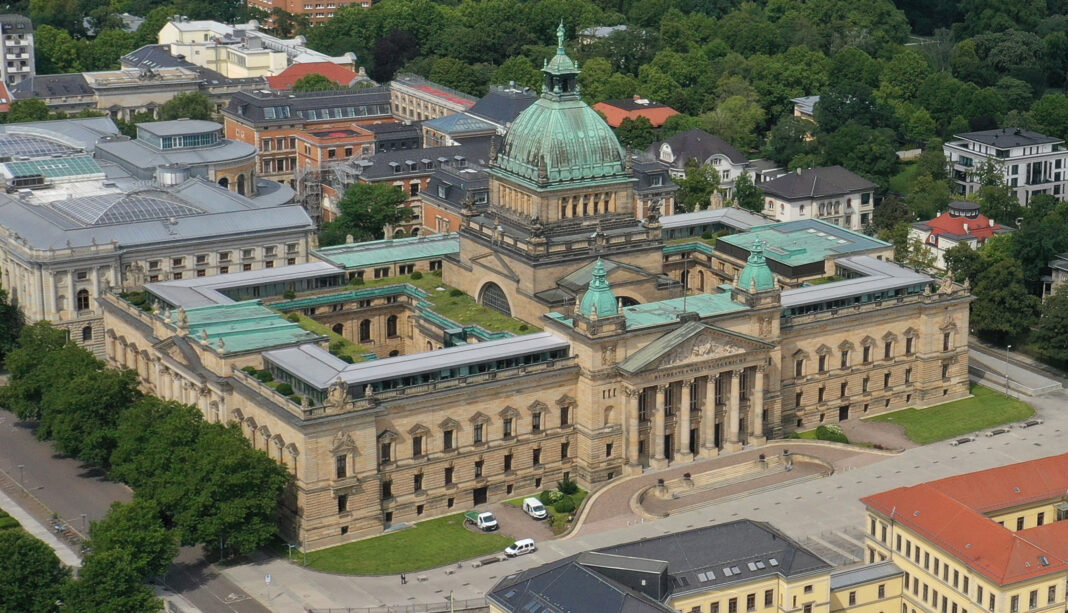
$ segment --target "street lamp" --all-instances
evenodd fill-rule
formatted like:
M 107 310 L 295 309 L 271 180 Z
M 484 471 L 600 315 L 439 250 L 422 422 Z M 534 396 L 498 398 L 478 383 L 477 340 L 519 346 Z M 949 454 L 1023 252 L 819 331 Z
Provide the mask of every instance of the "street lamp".
M 83 514 L 80 514 L 81 521 L 83 534 L 85 533 L 87 529 L 86 524 L 87 516 L 85 513 L 81 513 Z
M 24 464 L 20 464 L 17 466 L 20 471 L 20 484 L 23 488 L 25 487 L 24 478 L 24 472 L 25 466 Z
M 1009 389 L 1009 353 L 1012 347 L 1012 344 L 1007 344 L 1005 354 L 1005 394 L 1008 395 Z

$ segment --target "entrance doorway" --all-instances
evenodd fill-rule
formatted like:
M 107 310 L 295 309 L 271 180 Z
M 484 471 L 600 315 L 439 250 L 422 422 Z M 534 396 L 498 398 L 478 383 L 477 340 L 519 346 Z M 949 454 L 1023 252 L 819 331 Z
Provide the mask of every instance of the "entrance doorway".
M 839 413 L 838 418 L 839 421 L 845 421 L 849 419 L 849 408 L 851 408 L 847 405 L 840 407 L 838 413 Z
M 649 465 L 648 460 L 648 452 L 647 443 L 646 439 L 640 439 L 638 445 L 638 460 L 639 464 L 646 467 Z
M 666 459 L 670 460 L 674 459 L 674 455 L 673 434 L 666 434 L 664 437 L 664 445 L 665 455 Z
M 714 447 L 718 448 L 722 448 L 722 423 L 716 423 L 714 430 Z
M 700 431 L 696 428 L 690 430 L 690 441 L 689 450 L 691 454 L 696 454 L 699 447 L 698 432 Z
M 477 506 L 488 502 L 488 487 L 481 487 L 473 489 L 473 505 Z

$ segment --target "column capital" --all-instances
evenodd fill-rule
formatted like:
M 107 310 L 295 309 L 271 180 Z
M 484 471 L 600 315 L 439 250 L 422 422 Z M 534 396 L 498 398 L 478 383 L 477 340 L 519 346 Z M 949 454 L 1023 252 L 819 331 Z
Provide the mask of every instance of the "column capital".
M 666 391 L 670 385 L 671 384 L 662 383 L 658 384 L 657 384 L 656 388 L 658 393 L 662 393 L 666 392 Z
M 688 389 L 692 388 L 695 384 L 695 380 L 691 378 L 687 379 L 683 379 L 681 383 L 682 383 L 682 388 L 684 389 Z
M 727 378 L 732 379 L 736 378 L 738 375 L 738 371 L 734 369 L 729 370 L 721 371 L 718 373 L 721 375 L 725 375 Z
M 757 373 L 762 374 L 766 373 L 768 369 L 768 365 L 765 363 L 761 363 L 755 367 L 757 372 Z
M 629 385 L 623 385 L 623 392 L 625 396 L 633 398 L 638 397 L 642 392 L 643 388 L 639 388 L 633 387 Z

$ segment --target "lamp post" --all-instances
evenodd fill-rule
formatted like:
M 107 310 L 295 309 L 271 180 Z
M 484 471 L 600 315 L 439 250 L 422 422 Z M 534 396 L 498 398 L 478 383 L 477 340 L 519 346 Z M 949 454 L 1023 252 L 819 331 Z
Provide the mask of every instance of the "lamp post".
M 24 473 L 25 465 L 23 464 L 16 465 L 20 471 L 20 485 L 24 487 L 25 487 L 24 478 Z
M 1005 354 L 1005 394 L 1008 395 L 1009 389 L 1009 353 L 1012 347 L 1012 344 L 1007 344 Z
M 86 526 L 87 516 L 85 513 L 81 513 L 83 514 L 80 514 L 81 521 L 83 534 L 86 532 L 87 528 Z

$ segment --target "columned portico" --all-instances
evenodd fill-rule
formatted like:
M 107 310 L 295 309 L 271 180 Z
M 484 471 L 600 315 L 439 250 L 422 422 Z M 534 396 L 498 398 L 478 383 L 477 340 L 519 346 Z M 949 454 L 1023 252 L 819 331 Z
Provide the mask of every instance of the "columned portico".
M 731 370 L 726 373 L 729 382 L 730 390 L 728 400 L 728 420 L 727 418 L 728 431 L 727 440 L 723 450 L 730 451 L 735 451 L 741 449 L 742 445 L 739 439 L 740 423 L 740 404 L 739 377 L 737 371 Z
M 677 451 L 673 458 L 678 462 L 688 462 L 693 460 L 693 455 L 690 449 L 691 437 L 691 404 L 692 390 L 695 384 L 694 379 L 687 379 L 682 381 L 681 390 L 681 402 L 679 408 L 679 426 L 677 439 Z
M 665 428 L 666 416 L 665 395 L 666 397 L 667 384 L 661 384 L 656 387 L 656 400 L 654 410 L 653 445 L 654 449 L 654 455 L 650 464 L 652 468 L 657 469 L 666 467 L 669 464 L 665 454 L 665 442 L 666 428 Z
M 710 374 L 707 379 L 704 402 L 701 417 L 701 443 L 700 454 L 702 458 L 717 457 L 720 449 L 716 446 L 715 435 L 716 413 L 716 390 L 718 378 L 718 374 Z
M 755 377 L 754 388 L 751 400 L 751 413 L 749 421 L 751 429 L 751 433 L 749 439 L 749 444 L 763 444 L 767 441 L 764 432 L 764 382 L 766 370 L 766 365 L 758 365 L 755 370 Z

